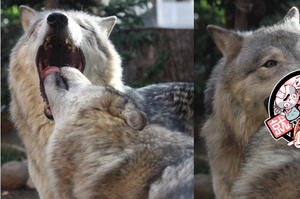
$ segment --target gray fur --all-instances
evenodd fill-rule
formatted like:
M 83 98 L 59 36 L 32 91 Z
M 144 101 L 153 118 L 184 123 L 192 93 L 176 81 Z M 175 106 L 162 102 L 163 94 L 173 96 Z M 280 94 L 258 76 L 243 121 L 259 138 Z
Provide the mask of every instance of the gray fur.
M 49 99 L 55 122 L 54 131 L 50 137 L 46 151 L 48 174 L 52 187 L 57 199 L 62 198 L 76 198 L 80 199 L 105 198 L 113 199 L 126 198 L 138 199 L 147 198 L 151 199 L 184 198 L 193 198 L 193 157 L 194 153 L 193 138 L 183 133 L 168 130 L 162 126 L 145 124 L 138 130 L 127 123 L 128 112 L 136 113 L 141 111 L 131 97 L 110 87 L 91 85 L 79 71 L 73 68 L 63 67 L 60 76 L 53 73 L 46 78 L 45 83 L 46 92 Z M 63 78 L 68 85 L 68 91 L 57 82 Z M 137 114 L 135 118 L 144 117 L 144 114 Z
M 244 151 L 247 146 L 253 144 L 250 141 L 259 128 L 264 125 L 264 121 L 268 116 L 267 112 L 264 106 L 264 101 L 270 94 L 273 88 L 282 77 L 292 71 L 299 69 L 300 51 L 300 37 L 299 14 L 298 9 L 294 7 L 289 12 L 283 20 L 273 26 L 263 27 L 255 31 L 243 32 L 228 30 L 215 26 L 208 26 L 209 31 L 217 45 L 222 52 L 224 56 L 215 67 L 207 85 L 205 95 L 206 121 L 202 130 L 202 134 L 206 141 L 213 180 L 214 191 L 217 198 L 236 198 L 231 191 L 232 187 L 240 173 L 241 166 L 243 163 Z M 268 61 L 277 61 L 273 67 L 267 67 Z M 258 169 L 259 165 L 252 163 L 251 166 Z M 286 151 L 290 150 L 287 146 Z
M 150 85 L 142 88 L 136 89 L 131 88 L 126 86 L 124 91 L 131 96 L 138 104 L 147 116 L 149 124 L 158 124 L 163 126 L 173 131 L 177 131 L 184 132 L 189 135 L 193 136 L 193 132 L 194 124 L 193 125 L 194 111 L 193 103 L 194 97 L 194 83 L 164 83 L 160 84 Z

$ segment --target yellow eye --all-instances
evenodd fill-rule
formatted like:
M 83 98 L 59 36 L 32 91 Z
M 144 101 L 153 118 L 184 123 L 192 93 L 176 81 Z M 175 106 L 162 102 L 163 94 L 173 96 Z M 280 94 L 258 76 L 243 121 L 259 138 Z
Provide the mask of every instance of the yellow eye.
M 290 105 L 287 103 L 286 102 L 285 107 L 288 107 Z
M 296 99 L 296 94 L 294 94 L 292 95 L 293 99 Z

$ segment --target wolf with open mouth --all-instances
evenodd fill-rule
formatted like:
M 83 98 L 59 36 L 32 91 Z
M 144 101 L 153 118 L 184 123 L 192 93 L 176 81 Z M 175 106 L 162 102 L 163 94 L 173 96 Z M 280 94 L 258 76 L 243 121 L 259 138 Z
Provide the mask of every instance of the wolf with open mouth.
M 181 131 L 189 134 L 193 134 L 193 83 L 175 83 L 161 84 L 138 89 L 133 89 L 122 84 L 122 76 L 121 59 L 108 38 L 117 20 L 114 16 L 105 18 L 95 17 L 79 11 L 47 10 L 38 12 L 26 6 L 20 6 L 20 13 L 22 25 L 25 32 L 12 51 L 10 59 L 9 80 L 9 86 L 11 94 L 11 101 L 10 110 L 12 120 L 25 144 L 28 154 L 29 172 L 41 198 L 53 198 L 53 194 L 50 190 L 47 178 L 47 171 L 45 167 L 45 148 L 54 125 L 52 113 L 45 92 L 43 80 L 48 74 L 61 67 L 66 66 L 74 67 L 81 71 L 93 84 L 110 86 L 119 91 L 128 93 L 136 99 L 138 105 L 147 115 L 148 123 L 161 124 L 171 130 Z

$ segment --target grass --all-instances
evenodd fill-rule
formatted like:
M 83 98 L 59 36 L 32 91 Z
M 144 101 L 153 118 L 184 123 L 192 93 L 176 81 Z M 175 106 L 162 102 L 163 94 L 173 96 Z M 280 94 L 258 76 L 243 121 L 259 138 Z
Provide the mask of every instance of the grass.
M 11 149 L 7 149 L 3 147 L 1 147 L 1 164 L 3 164 L 7 162 L 14 161 L 22 161 L 23 157 L 20 153 L 15 150 Z

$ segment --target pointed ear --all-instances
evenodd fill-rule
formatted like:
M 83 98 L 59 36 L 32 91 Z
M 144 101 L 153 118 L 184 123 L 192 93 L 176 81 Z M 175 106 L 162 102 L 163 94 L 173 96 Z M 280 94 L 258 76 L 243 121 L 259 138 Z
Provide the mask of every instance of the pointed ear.
M 124 94 L 114 91 L 112 92 L 114 93 L 107 96 L 111 96 L 106 99 L 110 100 L 110 105 L 108 110 L 110 114 L 116 117 L 122 118 L 126 123 L 128 125 L 132 128 L 136 130 L 142 130 L 147 124 L 147 117 L 145 113 L 140 110 L 134 102 L 130 99 L 124 96 Z
M 124 119 L 128 125 L 132 128 L 136 130 L 141 130 L 146 126 L 147 122 L 147 118 L 145 114 L 145 113 L 138 109 L 132 109 L 130 108 L 126 110 L 126 107 L 125 110 L 120 114 L 122 114 Z
M 110 16 L 112 17 L 101 18 L 100 24 L 106 31 L 107 36 L 109 37 L 110 34 L 117 21 L 117 17 L 115 16 Z
M 25 32 L 26 30 L 29 25 L 31 21 L 35 19 L 38 13 L 38 12 L 34 10 L 27 6 L 22 5 L 19 7 L 19 11 L 21 19 L 22 26 Z
M 233 59 L 238 53 L 240 51 L 242 44 L 242 37 L 238 35 L 235 31 L 228 30 L 214 25 L 209 25 L 207 28 L 213 39 L 216 44 L 225 57 L 229 60 Z
M 287 20 L 292 20 L 290 19 L 296 20 L 295 23 L 296 21 L 299 25 L 299 12 L 297 8 L 296 7 L 292 7 L 285 16 L 284 19 Z
M 296 7 L 292 7 L 281 21 L 278 22 L 278 24 L 282 24 L 286 22 L 287 21 L 293 21 L 291 22 L 295 23 L 295 25 L 299 25 L 299 12 L 297 8 Z

